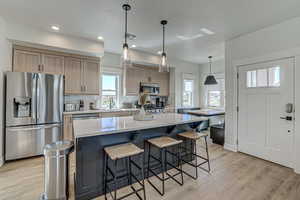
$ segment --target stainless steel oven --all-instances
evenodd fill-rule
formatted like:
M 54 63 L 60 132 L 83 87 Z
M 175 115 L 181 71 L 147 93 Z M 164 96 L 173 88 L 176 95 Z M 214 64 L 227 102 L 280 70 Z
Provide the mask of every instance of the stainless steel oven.
M 159 95 L 160 89 L 160 88 L 159 84 L 155 83 L 145 83 L 141 82 L 140 85 L 140 93 L 146 93 L 152 95 Z

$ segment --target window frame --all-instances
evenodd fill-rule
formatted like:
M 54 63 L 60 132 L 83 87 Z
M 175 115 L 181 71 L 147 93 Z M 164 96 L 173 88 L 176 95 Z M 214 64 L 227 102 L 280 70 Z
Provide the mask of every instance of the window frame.
M 183 72 L 182 81 L 182 86 L 181 103 L 182 107 L 193 107 L 195 104 L 195 93 L 196 81 L 194 75 L 190 74 L 184 74 Z M 186 92 L 185 89 L 185 81 L 192 81 L 192 85 L 191 98 L 191 105 L 184 105 L 183 98 L 184 100 L 184 93 Z
M 214 88 L 217 86 L 215 85 L 203 85 L 205 93 L 204 94 L 205 97 L 204 102 L 206 108 L 219 109 L 224 109 L 225 107 L 225 78 L 223 74 L 216 74 L 215 77 L 218 83 L 218 88 Z M 209 100 L 209 92 L 211 91 L 219 91 L 220 93 L 220 106 L 214 106 L 210 105 Z
M 281 66 L 267 66 L 269 67 L 255 68 L 257 69 L 247 70 L 246 73 L 246 84 L 245 84 L 247 89 L 251 89 L 266 88 L 280 88 L 281 86 Z M 278 86 L 274 85 L 270 85 L 270 70 L 273 68 L 279 68 L 279 84 Z M 266 79 L 267 83 L 266 86 L 258 86 L 258 82 L 259 82 L 257 75 L 258 77 L 258 71 L 265 69 L 267 71 L 266 75 Z M 256 81 L 255 86 L 249 86 L 248 85 L 248 72 L 254 72 L 255 70 Z M 252 75 L 251 78 L 253 78 Z M 252 85 L 252 83 L 250 84 Z
M 103 95 L 103 91 L 115 91 L 116 93 L 116 104 L 115 108 L 119 108 L 120 107 L 120 103 L 121 87 L 121 75 L 120 73 L 108 72 L 102 72 L 100 75 L 100 96 L 101 108 L 103 105 L 103 101 L 102 103 L 103 96 L 107 96 L 105 95 Z M 116 84 L 116 89 L 114 90 L 103 90 L 102 83 L 103 79 L 103 75 L 104 77 L 105 75 L 110 76 L 115 76 L 116 78 L 115 82 L 116 80 L 115 86 Z

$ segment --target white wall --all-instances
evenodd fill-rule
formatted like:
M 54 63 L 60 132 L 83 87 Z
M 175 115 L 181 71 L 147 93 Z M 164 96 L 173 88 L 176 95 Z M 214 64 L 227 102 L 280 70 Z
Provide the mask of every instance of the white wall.
M 292 56 L 297 56 L 300 55 L 300 18 L 294 18 L 294 19 L 269 27 L 260 30 L 231 40 L 226 42 L 225 47 L 225 58 L 226 62 L 225 66 L 226 76 L 225 80 L 226 84 L 226 125 L 225 148 L 236 150 L 237 148 L 236 142 L 237 138 L 237 114 L 236 110 L 237 100 L 237 89 L 236 66 L 240 64 L 248 64 L 261 61 L 275 59 Z M 295 140 L 295 161 L 294 165 L 295 171 L 300 172 L 300 124 L 296 121 Z M 296 78 L 295 89 L 296 95 L 295 101 L 296 107 L 300 104 L 300 83 L 299 79 L 300 75 L 299 64 L 300 60 L 296 57 L 296 72 L 295 76 Z M 296 119 L 300 119 L 300 112 L 296 110 Z
M 4 136 L 3 133 L 3 117 L 4 107 L 3 103 L 4 98 L 3 97 L 4 93 L 3 88 L 3 81 L 4 83 L 3 76 L 3 72 L 7 71 L 11 69 L 11 46 L 5 36 L 6 34 L 6 25 L 4 20 L 0 17 L 0 167 L 3 163 L 4 154 L 3 143 Z
M 206 99 L 205 88 L 204 82 L 206 77 L 209 73 L 210 71 L 209 67 L 209 63 L 205 63 L 207 64 L 200 64 L 200 90 L 199 103 L 200 107 L 206 107 L 206 102 L 205 104 Z M 220 59 L 222 60 L 219 60 L 212 62 L 212 72 L 216 77 L 217 78 L 225 78 L 225 59 Z
M 192 74 L 196 77 L 195 90 L 195 97 L 199 97 L 199 65 L 175 59 L 169 58 L 169 62 L 171 66 L 170 75 L 170 104 L 176 107 L 181 107 L 182 87 L 182 78 L 184 73 Z M 103 71 L 111 71 L 109 70 L 118 71 L 122 72 L 122 68 L 120 66 L 120 55 L 112 53 L 105 52 L 101 66 Z M 131 60 L 135 63 L 150 65 L 158 65 L 159 61 L 159 56 L 150 54 L 144 52 L 138 51 L 131 51 Z M 128 101 L 135 100 L 135 98 L 126 97 L 122 97 L 122 101 Z M 199 106 L 199 98 L 195 98 L 195 106 Z
M 101 57 L 104 53 L 104 43 L 100 41 L 95 41 L 77 37 L 69 36 L 53 32 L 50 32 L 11 22 L 7 22 L 7 31 L 6 35 L 8 39 L 17 42 L 21 42 L 21 44 L 25 42 L 34 46 L 40 47 L 43 46 L 49 49 L 66 52 L 85 55 L 90 56 L 96 56 Z

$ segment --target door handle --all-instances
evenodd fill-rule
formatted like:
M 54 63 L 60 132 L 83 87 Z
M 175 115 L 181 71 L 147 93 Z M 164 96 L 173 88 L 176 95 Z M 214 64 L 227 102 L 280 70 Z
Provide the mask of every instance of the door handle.
M 280 117 L 280 119 L 283 119 L 288 121 L 292 121 L 293 117 L 291 116 L 288 116 L 284 117 Z

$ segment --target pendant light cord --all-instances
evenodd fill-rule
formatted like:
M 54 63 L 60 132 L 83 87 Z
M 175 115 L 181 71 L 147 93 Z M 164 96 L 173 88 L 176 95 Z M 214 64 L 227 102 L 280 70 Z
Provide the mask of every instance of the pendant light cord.
M 127 9 L 125 9 L 125 42 L 127 45 Z
M 212 74 L 212 56 L 207 57 L 209 58 L 210 68 L 210 74 Z
M 163 25 L 163 53 L 165 53 L 165 25 Z

